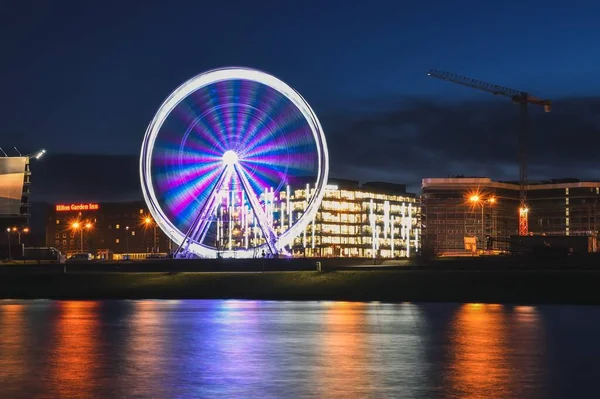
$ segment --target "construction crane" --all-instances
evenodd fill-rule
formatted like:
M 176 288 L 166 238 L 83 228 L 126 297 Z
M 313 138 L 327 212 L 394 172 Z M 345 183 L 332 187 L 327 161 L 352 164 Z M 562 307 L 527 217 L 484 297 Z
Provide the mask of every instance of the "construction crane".
M 550 112 L 552 105 L 551 100 L 543 100 L 532 96 L 528 93 L 492 84 L 447 72 L 435 70 L 430 70 L 427 75 L 440 79 L 493 94 L 510 98 L 512 102 L 520 105 L 520 123 L 518 135 L 519 185 L 520 183 L 520 190 L 519 194 L 520 204 L 518 212 L 519 218 L 519 235 L 528 235 L 528 218 L 527 191 L 527 149 L 528 127 L 528 104 L 531 104 L 543 106 L 545 112 Z

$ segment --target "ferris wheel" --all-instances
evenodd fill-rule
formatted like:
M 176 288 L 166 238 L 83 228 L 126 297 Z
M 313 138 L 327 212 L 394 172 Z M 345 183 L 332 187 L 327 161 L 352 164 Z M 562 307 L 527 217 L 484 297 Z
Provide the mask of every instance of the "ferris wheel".
M 293 242 L 314 218 L 324 196 L 328 175 L 328 151 L 321 125 L 313 111 L 301 95 L 281 80 L 264 72 L 248 68 L 228 67 L 209 71 L 195 76 L 178 87 L 162 104 L 148 127 L 143 141 L 140 160 L 140 176 L 144 198 L 158 226 L 178 246 L 175 256 L 180 258 L 230 256 L 251 257 L 261 253 L 279 254 L 286 253 Z M 290 188 L 298 187 L 299 181 L 307 187 L 303 201 L 290 202 Z M 285 192 L 286 201 L 276 198 Z

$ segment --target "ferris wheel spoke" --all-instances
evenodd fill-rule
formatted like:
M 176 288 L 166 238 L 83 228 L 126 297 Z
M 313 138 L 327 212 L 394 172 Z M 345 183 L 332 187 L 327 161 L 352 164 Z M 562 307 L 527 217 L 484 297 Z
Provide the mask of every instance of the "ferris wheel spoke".
M 216 183 L 209 194 L 189 229 L 182 243 L 175 254 L 187 252 L 190 246 L 193 242 L 202 243 L 212 222 L 211 217 L 215 211 L 216 207 L 218 206 L 219 194 L 224 184 L 232 178 L 233 171 L 231 166 L 226 166 L 219 176 Z
M 273 255 L 277 254 L 277 250 L 276 246 L 277 238 L 276 234 L 271 226 L 269 225 L 267 216 L 261 206 L 243 169 L 236 163 L 234 167 L 243 188 L 246 193 L 253 211 L 257 219 L 260 228 L 265 238 L 268 247 Z

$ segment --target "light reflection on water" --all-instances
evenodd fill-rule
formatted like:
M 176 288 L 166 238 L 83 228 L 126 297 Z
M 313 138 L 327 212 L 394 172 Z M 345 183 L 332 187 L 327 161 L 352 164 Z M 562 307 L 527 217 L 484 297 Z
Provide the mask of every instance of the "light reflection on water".
M 593 307 L 543 307 L 488 305 L 349 303 L 345 302 L 197 301 L 0 301 L 0 398 L 136 397 L 143 398 L 235 397 L 260 398 L 331 398 L 406 397 L 425 398 L 566 397 L 570 394 L 592 392 L 600 373 L 586 361 L 600 354 L 595 340 L 600 332 L 600 309 Z

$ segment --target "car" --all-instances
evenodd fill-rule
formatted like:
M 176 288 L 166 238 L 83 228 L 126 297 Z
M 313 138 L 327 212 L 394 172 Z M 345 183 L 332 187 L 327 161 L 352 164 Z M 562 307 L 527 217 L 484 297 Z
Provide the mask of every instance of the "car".
M 94 259 L 94 256 L 90 253 L 75 253 L 68 259 L 71 261 L 90 261 Z

